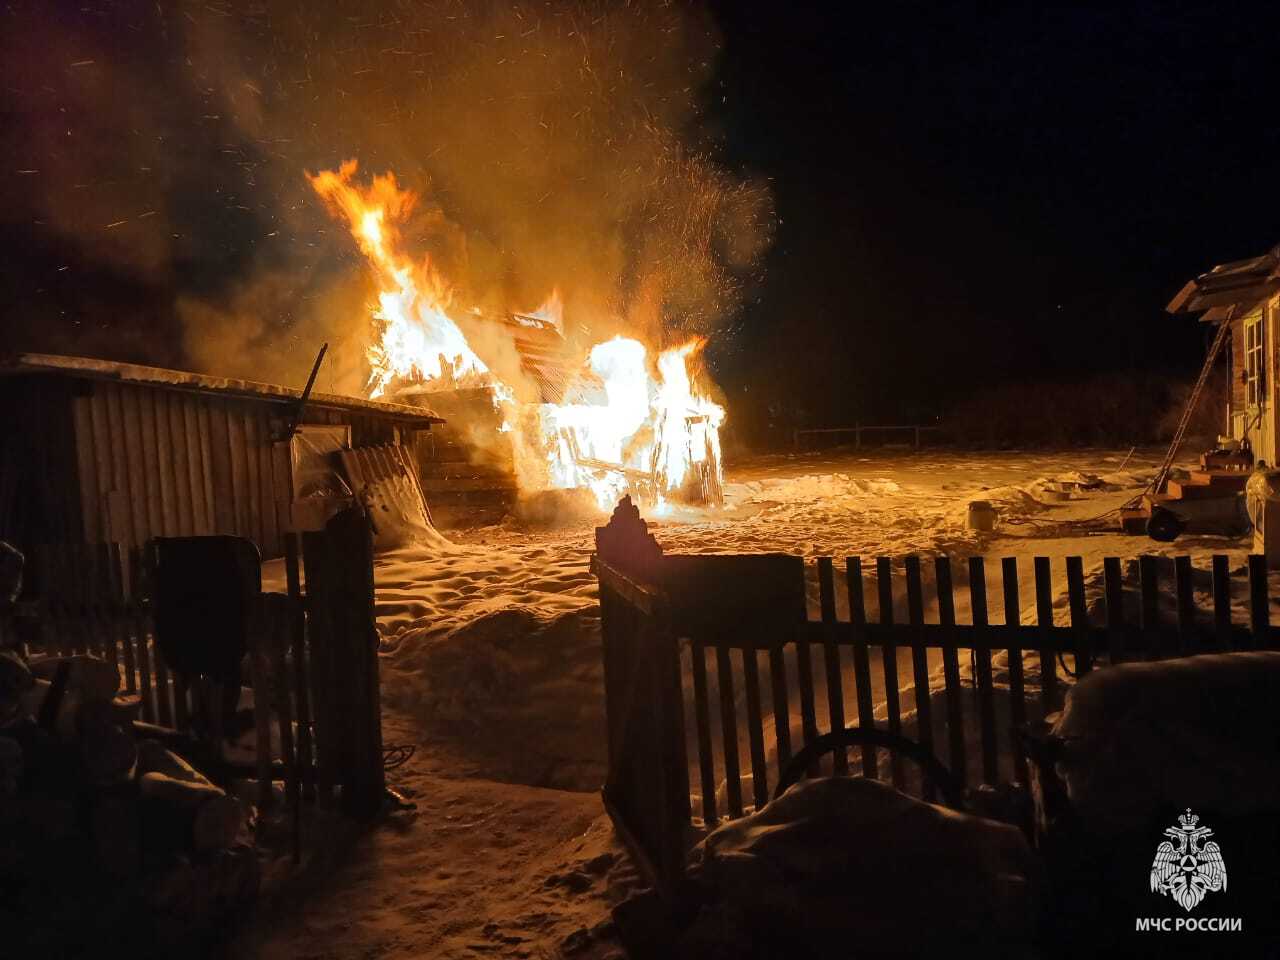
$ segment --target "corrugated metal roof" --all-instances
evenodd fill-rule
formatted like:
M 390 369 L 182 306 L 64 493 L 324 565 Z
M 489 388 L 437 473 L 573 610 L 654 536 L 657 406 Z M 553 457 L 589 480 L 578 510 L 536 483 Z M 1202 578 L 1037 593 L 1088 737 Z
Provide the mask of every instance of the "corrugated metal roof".
M 567 388 L 578 368 L 568 344 L 555 324 L 541 318 L 520 314 L 492 315 L 494 314 L 467 315 L 465 322 L 473 324 L 477 323 L 502 330 L 504 335 L 509 338 L 519 358 L 521 372 L 538 387 L 541 403 L 562 403 Z M 483 350 L 485 338 L 481 336 L 479 349 Z
M 217 377 L 196 373 L 92 358 L 36 353 L 23 353 L 0 360 L 0 375 L 7 376 L 43 373 L 54 373 L 91 379 L 119 381 L 187 391 L 283 403 L 296 403 L 302 396 L 301 390 L 286 386 L 232 378 Z M 312 392 L 307 403 L 318 407 L 334 408 L 429 425 L 446 421 L 424 407 L 332 394 Z
M 1191 313 L 1223 307 L 1251 307 L 1280 291 L 1280 245 L 1260 256 L 1221 264 L 1188 282 L 1168 304 L 1166 310 L 1171 313 Z

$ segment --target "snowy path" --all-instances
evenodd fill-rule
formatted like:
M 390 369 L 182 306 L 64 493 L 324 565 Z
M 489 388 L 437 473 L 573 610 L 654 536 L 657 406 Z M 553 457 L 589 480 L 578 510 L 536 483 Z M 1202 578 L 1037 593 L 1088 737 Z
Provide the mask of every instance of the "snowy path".
M 365 831 L 342 821 L 312 825 L 303 866 L 274 899 L 269 891 L 282 887 L 268 874 L 259 922 L 250 926 L 230 948 L 229 956 L 257 960 L 349 960 L 353 958 L 429 958 L 443 960 L 491 957 L 547 959 L 560 956 L 563 943 L 580 944 L 573 956 L 593 960 L 619 956 L 608 912 L 638 882 L 594 794 L 535 788 L 480 779 L 443 778 L 424 771 L 425 764 L 412 761 L 391 777 L 397 788 L 412 796 L 418 807 Z M 384 730 L 388 743 L 414 738 L 415 730 L 393 717 L 387 717 Z M 277 865 L 282 877 L 292 869 L 283 861 Z

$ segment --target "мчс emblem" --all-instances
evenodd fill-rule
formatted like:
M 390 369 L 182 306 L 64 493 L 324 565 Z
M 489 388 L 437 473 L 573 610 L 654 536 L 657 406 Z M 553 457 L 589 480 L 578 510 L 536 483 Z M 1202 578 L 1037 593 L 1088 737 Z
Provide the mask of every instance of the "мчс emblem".
M 1189 809 L 1179 819 L 1181 825 L 1168 828 L 1164 832 L 1173 842 L 1166 840 L 1158 846 L 1152 866 L 1150 880 L 1152 892 L 1169 895 L 1188 912 L 1200 903 L 1209 891 L 1224 891 L 1227 885 L 1227 873 L 1219 845 L 1211 841 L 1201 845 L 1201 841 L 1213 833 L 1208 827 L 1196 827 L 1199 820 Z

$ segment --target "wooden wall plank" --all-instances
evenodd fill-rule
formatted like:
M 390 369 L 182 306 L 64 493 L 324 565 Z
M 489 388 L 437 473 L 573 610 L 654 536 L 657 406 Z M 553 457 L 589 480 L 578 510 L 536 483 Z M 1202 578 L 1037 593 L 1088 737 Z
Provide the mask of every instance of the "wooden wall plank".
M 144 460 L 143 470 L 145 487 L 147 492 L 146 513 L 148 520 L 148 538 L 164 535 L 164 518 L 161 474 L 158 456 L 155 401 L 158 391 L 143 387 L 137 387 L 132 390 L 136 395 L 142 452 Z
M 260 461 L 258 449 L 258 405 L 244 404 L 240 412 L 243 428 L 243 451 L 245 467 L 245 485 L 243 492 L 245 503 L 246 533 L 242 534 L 255 543 L 261 552 L 263 540 L 263 524 L 261 498 L 262 487 L 259 475 Z
M 140 545 L 153 534 L 148 507 L 148 486 L 141 434 L 141 423 L 138 398 L 139 388 L 121 385 L 118 389 L 121 426 L 124 439 L 125 462 L 128 478 L 128 493 L 132 522 L 133 544 Z
M 228 403 L 225 410 L 228 440 L 227 447 L 230 469 L 233 527 L 229 532 L 239 536 L 253 539 L 249 499 L 249 481 L 246 457 L 246 440 L 241 405 Z
M 185 411 L 190 399 L 188 394 L 173 392 L 168 399 L 170 454 L 172 465 L 172 481 L 175 518 L 174 536 L 191 536 L 196 534 L 197 528 L 192 505 L 192 487 Z
M 226 535 L 236 535 L 239 530 L 235 508 L 235 488 L 232 475 L 227 404 L 221 402 L 208 408 L 210 475 L 212 483 L 211 500 L 214 509 L 213 532 Z
M 37 446 L 43 467 L 37 474 L 39 480 L 32 493 L 42 506 L 32 513 L 43 521 L 45 534 L 52 542 L 67 543 L 80 542 L 84 532 L 82 496 L 79 473 L 75 418 L 72 403 L 76 384 L 64 379 L 44 383 L 40 391 L 42 398 L 36 411 L 40 441 Z
M 216 405 L 211 401 L 203 398 L 197 403 L 197 415 L 200 450 L 200 461 L 206 514 L 205 519 L 206 528 L 204 533 L 213 534 L 218 530 L 219 510 L 215 493 L 216 462 L 213 453 L 213 413 Z
M 259 501 L 262 521 L 262 540 L 259 545 L 264 557 L 277 557 L 282 555 L 279 533 L 274 480 L 274 460 L 269 417 L 266 407 L 261 405 L 257 411 L 257 452 L 259 479 Z
M 165 390 L 152 390 L 155 422 L 156 472 L 160 494 L 160 502 L 162 521 L 161 533 L 165 536 L 178 536 L 180 529 L 176 485 L 176 462 L 173 448 L 170 417 L 170 403 L 172 394 Z
M 102 541 L 108 543 L 128 542 L 128 531 L 120 529 L 122 498 L 115 477 L 114 460 L 118 454 L 110 429 L 108 402 L 108 384 L 94 383 L 89 405 L 95 464 L 98 475 L 98 485 L 102 523 Z
M 207 514 L 208 506 L 205 499 L 204 472 L 204 462 L 200 434 L 199 399 L 193 395 L 183 395 L 181 407 L 183 436 L 186 449 L 186 462 L 188 471 L 187 484 L 190 508 L 191 535 L 208 535 L 211 531 Z
M 283 549 L 287 533 L 292 527 L 291 507 L 292 499 L 292 467 L 290 457 L 289 444 L 285 442 L 272 443 L 270 454 L 273 489 L 273 498 L 276 516 L 276 525 L 280 535 Z
M 94 442 L 91 407 L 93 398 L 89 392 L 70 397 L 77 462 L 82 521 L 82 536 L 86 543 L 100 543 L 104 538 L 104 521 L 102 514 L 104 499 L 100 485 Z

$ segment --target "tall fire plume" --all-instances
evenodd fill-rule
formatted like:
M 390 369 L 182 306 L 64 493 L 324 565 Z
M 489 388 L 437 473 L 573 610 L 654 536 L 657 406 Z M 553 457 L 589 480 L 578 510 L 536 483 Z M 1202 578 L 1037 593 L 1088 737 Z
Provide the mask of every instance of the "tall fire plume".
M 550 398 L 512 372 L 497 373 L 479 354 L 514 351 L 515 338 L 492 331 L 512 327 L 510 323 L 485 331 L 484 345 L 470 341 L 462 326 L 482 315 L 481 308 L 458 303 L 454 290 L 427 253 L 416 259 L 406 250 L 399 228 L 419 200 L 416 194 L 399 186 L 393 173 L 376 176 L 363 185 L 356 179 L 357 162 L 351 159 L 339 168 L 307 176 L 331 213 L 345 222 L 373 273 L 378 290 L 371 311 L 373 336 L 366 352 L 371 374 L 367 387 L 369 397 L 393 398 L 407 387 L 427 393 L 460 385 L 488 387 L 502 418 L 501 430 L 510 435 L 517 475 L 524 491 L 587 489 L 602 509 L 609 509 L 624 492 L 635 493 L 659 509 L 670 499 L 716 500 L 721 484 L 719 429 L 726 414 L 701 385 L 697 361 L 706 339 L 697 336 L 655 354 L 640 340 L 619 335 L 589 346 L 565 344 L 565 358 L 572 358 L 557 396 Z M 537 309 L 512 311 L 513 324 L 564 333 L 563 302 L 557 287 Z

